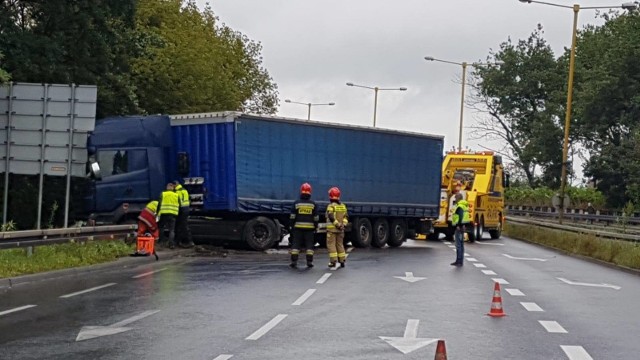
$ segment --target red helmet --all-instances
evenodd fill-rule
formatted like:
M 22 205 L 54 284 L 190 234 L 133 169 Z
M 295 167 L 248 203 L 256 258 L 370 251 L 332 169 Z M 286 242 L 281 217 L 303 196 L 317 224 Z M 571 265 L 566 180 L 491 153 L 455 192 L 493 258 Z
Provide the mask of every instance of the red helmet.
M 305 183 L 301 185 L 300 192 L 302 194 L 308 194 L 310 195 L 312 190 L 311 186 L 309 183 Z
M 336 200 L 340 199 L 341 194 L 340 189 L 336 187 L 332 187 L 329 191 L 329 198 L 332 199 L 336 199 Z

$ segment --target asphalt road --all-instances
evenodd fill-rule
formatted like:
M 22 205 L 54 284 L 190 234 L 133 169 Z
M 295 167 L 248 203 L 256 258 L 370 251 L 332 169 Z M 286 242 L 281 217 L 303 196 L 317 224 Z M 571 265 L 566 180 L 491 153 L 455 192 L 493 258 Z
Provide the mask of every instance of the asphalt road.
M 455 254 L 446 242 L 413 242 L 396 249 L 356 249 L 350 252 L 346 268 L 333 271 L 326 269 L 326 251 L 319 250 L 315 269 L 288 269 L 286 253 L 237 252 L 225 257 L 206 257 L 154 263 L 147 262 L 133 269 L 93 273 L 84 278 L 73 277 L 18 286 L 0 294 L 0 359 L 323 359 L 433 359 L 438 338 L 445 340 L 448 359 L 639 359 L 640 349 L 638 340 L 640 285 L 637 275 L 563 255 L 536 246 L 505 238 L 467 245 L 465 267 L 450 267 Z M 507 316 L 499 318 L 488 317 L 495 281 L 503 282 L 501 294 Z

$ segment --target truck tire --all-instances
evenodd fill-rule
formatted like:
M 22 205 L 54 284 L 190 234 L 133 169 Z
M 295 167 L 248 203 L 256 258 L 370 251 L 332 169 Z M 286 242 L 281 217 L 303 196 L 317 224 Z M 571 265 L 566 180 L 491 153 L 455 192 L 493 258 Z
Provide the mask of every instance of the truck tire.
M 372 237 L 372 226 L 370 221 L 366 218 L 355 218 L 354 225 L 352 231 L 352 236 L 350 236 L 351 242 L 354 247 L 363 248 L 369 247 L 371 245 Z
M 383 218 L 378 218 L 375 222 L 373 226 L 373 235 L 371 244 L 373 247 L 380 248 L 384 247 L 387 243 L 389 236 L 389 224 L 387 220 Z
M 482 217 L 478 223 L 478 224 L 476 227 L 475 239 L 476 241 L 480 241 L 482 238 L 484 234 L 485 229 L 484 228 L 484 218 Z
M 318 233 L 314 234 L 314 239 L 319 248 L 326 248 L 327 244 L 327 240 L 326 235 L 325 233 Z
M 489 232 L 491 239 L 499 239 L 501 236 L 502 226 L 502 222 L 499 222 L 497 228 L 492 230 L 489 230 Z
M 245 224 L 243 232 L 243 240 L 253 249 L 259 251 L 263 251 L 272 247 L 280 238 L 280 232 L 274 221 L 265 217 L 259 216 L 250 220 Z
M 387 244 L 391 247 L 398 247 L 402 245 L 406 238 L 407 226 L 404 220 L 400 219 L 396 219 L 390 222 L 390 235 Z
M 427 235 L 427 239 L 431 241 L 435 241 L 439 240 L 439 236 L 440 234 L 439 232 L 435 232 Z

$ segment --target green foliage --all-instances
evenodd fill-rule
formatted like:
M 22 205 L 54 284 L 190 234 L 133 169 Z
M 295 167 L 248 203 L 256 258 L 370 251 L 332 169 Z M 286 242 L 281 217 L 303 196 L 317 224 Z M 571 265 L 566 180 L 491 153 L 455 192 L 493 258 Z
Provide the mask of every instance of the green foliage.
M 499 50 L 491 53 L 487 59 L 489 63 L 503 62 L 500 66 L 480 66 L 474 67 L 475 86 L 480 109 L 485 108 L 488 116 L 480 120 L 476 128 L 479 138 L 496 138 L 506 143 L 511 157 L 516 167 L 524 173 L 529 186 L 534 187 L 540 182 L 546 186 L 557 187 L 560 180 L 563 130 L 562 121 L 564 108 L 562 104 L 566 71 L 557 61 L 551 48 L 543 38 L 540 25 L 526 40 L 520 40 L 515 43 L 510 39 L 502 43 Z M 541 169 L 542 178 L 536 179 L 536 169 Z
M 96 242 L 78 243 L 72 243 L 37 247 L 32 255 L 29 257 L 23 249 L 18 249 L 0 250 L 0 278 L 68 268 L 96 264 L 114 260 L 119 257 L 125 256 L 133 251 L 132 246 L 126 244 L 122 241 L 94 241 Z
M 17 230 L 16 225 L 13 220 L 10 220 L 10 221 L 0 226 L 0 231 L 3 232 L 13 231 Z
M 0 51 L 0 84 L 4 83 L 10 80 L 10 75 L 5 71 L 1 65 L 2 65 L 3 54 Z
M 533 188 L 527 187 L 511 187 L 506 189 L 505 194 L 505 200 L 508 205 L 534 206 L 552 206 L 552 198 L 559 191 L 544 187 Z M 606 202 L 602 193 L 592 188 L 568 187 L 567 192 L 571 200 L 571 207 L 585 209 L 590 202 L 595 207 L 602 207 Z
M 609 20 L 602 26 L 591 26 L 582 31 L 579 38 L 576 67 L 576 128 L 590 156 L 585 168 L 585 174 L 595 180 L 598 188 L 606 194 L 610 206 L 619 208 L 629 201 L 640 204 L 640 165 L 637 160 L 640 156 L 640 66 L 640 14 L 607 15 L 605 19 Z
M 599 238 L 594 236 L 548 229 L 534 226 L 507 223 L 504 233 L 511 237 L 555 248 L 571 254 L 575 254 L 584 256 L 630 268 L 640 269 L 640 246 L 636 243 L 624 241 L 610 240 Z
M 149 113 L 187 113 L 231 110 L 240 111 L 244 110 L 259 113 L 275 113 L 277 104 L 276 87 L 266 70 L 261 66 L 261 45 L 220 23 L 209 6 L 201 12 L 193 1 L 171 0 L 164 1 L 140 0 L 136 20 L 138 33 L 147 41 L 144 53 L 133 61 L 133 74 L 142 107 Z

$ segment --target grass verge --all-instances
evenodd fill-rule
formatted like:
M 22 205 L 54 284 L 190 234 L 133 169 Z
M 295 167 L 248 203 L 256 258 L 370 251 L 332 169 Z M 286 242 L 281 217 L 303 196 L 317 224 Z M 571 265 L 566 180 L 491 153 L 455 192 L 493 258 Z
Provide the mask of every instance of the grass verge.
M 68 268 L 97 264 L 114 260 L 119 257 L 132 253 L 134 249 L 133 245 L 126 244 L 121 240 L 110 240 L 106 241 L 95 241 L 80 243 L 70 243 L 35 247 L 33 255 L 28 258 L 26 249 L 14 249 L 0 250 L 0 278 L 4 278 L 14 276 Z
M 617 265 L 634 269 L 640 269 L 640 243 L 599 238 L 592 235 L 587 235 L 550 229 L 534 226 L 510 223 L 505 228 L 505 234 L 510 237 L 527 241 L 547 246 L 570 253 L 588 257 Z

